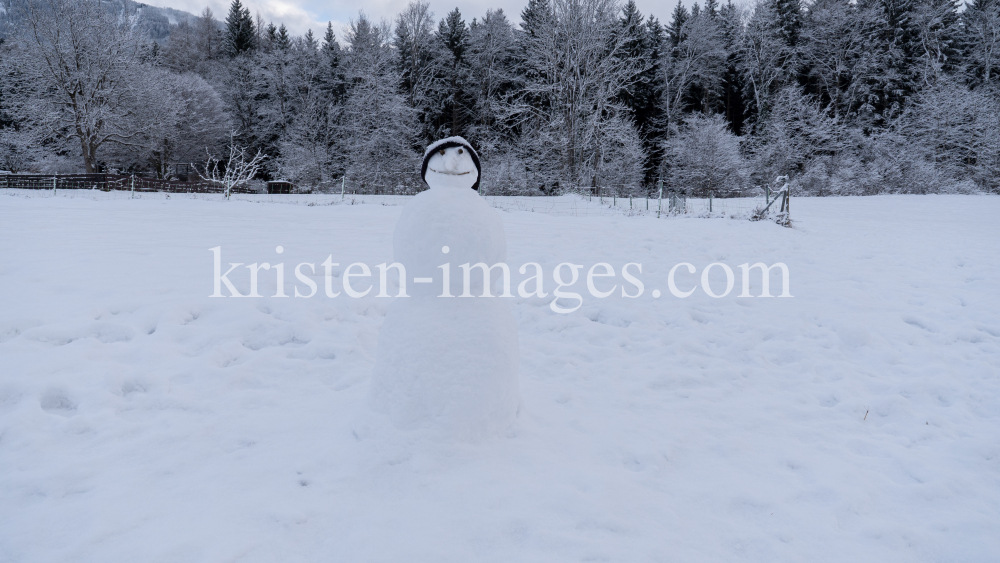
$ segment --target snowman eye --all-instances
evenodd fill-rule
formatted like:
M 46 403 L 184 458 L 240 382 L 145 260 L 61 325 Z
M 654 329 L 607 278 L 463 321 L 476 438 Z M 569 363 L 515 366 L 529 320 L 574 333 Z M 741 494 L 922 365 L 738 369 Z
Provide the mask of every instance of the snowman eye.
M 446 152 L 445 149 L 441 149 L 439 152 L 440 155 L 443 156 L 447 153 Z
M 463 149 L 461 148 L 458 149 L 458 154 L 463 154 Z

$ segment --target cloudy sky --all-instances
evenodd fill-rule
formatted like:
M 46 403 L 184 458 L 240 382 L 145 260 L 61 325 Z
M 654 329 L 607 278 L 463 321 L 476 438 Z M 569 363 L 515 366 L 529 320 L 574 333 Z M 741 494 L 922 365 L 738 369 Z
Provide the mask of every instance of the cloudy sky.
M 339 38 L 343 36 L 341 29 L 363 9 L 368 16 L 375 19 L 386 18 L 390 20 L 408 4 L 408 0 L 367 0 L 360 2 L 341 0 L 240 0 L 254 14 L 260 13 L 263 18 L 278 25 L 283 22 L 293 34 L 301 34 L 311 28 L 316 34 L 321 36 L 327 22 L 332 21 Z M 520 13 L 528 0 L 431 0 L 431 9 L 438 21 L 457 5 L 467 22 L 483 16 L 488 8 L 502 8 L 512 22 L 516 24 L 520 22 Z M 201 13 L 206 6 L 212 9 L 217 19 L 224 20 L 232 0 L 142 0 L 147 4 L 178 9 L 195 14 Z M 644 17 L 652 13 L 664 22 L 668 20 L 677 0 L 635 0 Z M 691 5 L 694 0 L 684 0 L 685 5 Z

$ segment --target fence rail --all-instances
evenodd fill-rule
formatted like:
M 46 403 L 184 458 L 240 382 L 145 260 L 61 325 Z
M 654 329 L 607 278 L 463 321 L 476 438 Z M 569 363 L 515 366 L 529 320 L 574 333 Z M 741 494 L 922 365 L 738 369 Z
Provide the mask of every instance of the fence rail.
M 225 191 L 221 185 L 205 181 L 189 181 L 163 180 L 131 175 L 100 173 L 96 174 L 16 174 L 0 175 L 0 188 L 40 190 L 51 189 L 93 189 L 105 191 L 165 192 L 172 193 L 221 193 Z M 602 201 L 606 199 L 649 198 L 658 197 L 658 189 L 625 185 L 607 185 L 596 187 L 565 188 L 555 192 L 509 189 L 503 189 L 496 186 L 483 186 L 479 193 L 485 196 L 547 197 L 554 195 L 572 193 L 588 198 Z M 425 186 L 381 185 L 362 184 L 353 186 L 338 182 L 328 186 L 300 186 L 297 191 L 301 193 L 314 193 L 352 195 L 414 195 L 425 190 Z M 667 198 L 674 194 L 701 199 L 720 199 L 758 197 L 764 194 L 762 188 L 699 190 L 664 188 L 662 197 Z M 233 193 L 257 193 L 258 188 L 248 185 L 234 187 Z
M 128 175 L 106 174 L 76 174 L 56 175 L 14 174 L 12 175 L 0 175 L 0 188 L 38 190 L 73 190 L 82 189 L 108 191 L 160 192 L 177 193 L 221 193 L 225 190 L 220 185 L 203 181 L 187 182 L 155 179 Z M 233 193 L 249 193 L 253 191 L 246 187 L 240 186 L 233 189 Z
M 789 224 L 788 217 L 789 192 L 786 184 L 781 190 L 766 187 L 726 190 L 655 190 L 626 186 L 586 187 L 562 190 L 560 195 L 539 194 L 499 195 L 496 190 L 482 194 L 489 204 L 496 208 L 511 211 L 527 211 L 553 215 L 583 216 L 612 214 L 666 216 L 709 217 L 760 220 L 775 214 L 781 224 Z M 76 190 L 80 196 L 101 199 L 141 198 L 170 199 L 172 194 L 176 197 L 210 198 L 221 197 L 222 186 L 206 182 L 180 182 L 110 174 L 78 174 L 74 175 L 0 175 L 0 188 L 10 188 L 9 194 L 20 192 L 29 197 L 56 196 L 60 189 L 69 194 Z M 356 205 L 361 204 L 402 205 L 421 190 L 369 185 L 353 187 L 342 182 L 339 190 L 324 190 L 306 187 L 289 194 L 268 194 L 245 186 L 234 190 L 232 199 L 240 201 L 313 205 Z

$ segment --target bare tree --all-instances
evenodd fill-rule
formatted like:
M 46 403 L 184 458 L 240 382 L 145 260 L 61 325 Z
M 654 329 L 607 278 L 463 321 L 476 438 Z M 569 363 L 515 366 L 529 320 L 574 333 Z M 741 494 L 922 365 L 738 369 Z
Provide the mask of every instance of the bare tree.
M 956 40 L 960 32 L 959 17 L 955 9 L 955 5 L 950 2 L 925 1 L 917 4 L 910 16 L 910 25 L 916 34 L 916 43 L 919 49 L 919 55 L 914 63 L 916 73 L 920 82 L 920 88 L 929 87 L 942 77 L 946 69 L 958 66 L 959 46 Z
M 352 22 L 345 38 L 349 47 L 344 60 L 344 74 L 348 87 L 347 96 L 339 117 L 340 140 L 346 159 L 346 174 L 348 181 L 367 188 L 383 189 L 414 183 L 414 171 L 420 166 L 413 148 L 415 137 L 414 113 L 399 90 L 400 76 L 396 69 L 391 42 L 391 26 L 385 21 L 375 24 L 362 14 Z
M 334 107 L 329 96 L 330 90 L 323 88 L 324 56 L 319 52 L 317 43 L 311 33 L 302 38 L 296 38 L 291 42 L 290 59 L 287 76 L 290 86 L 289 102 L 291 118 L 283 131 L 279 147 L 281 155 L 276 164 L 281 176 L 316 187 L 330 188 L 339 159 Z
M 282 176 L 292 180 L 301 185 L 308 185 L 321 189 L 330 189 L 334 182 L 334 177 L 343 167 L 343 158 L 336 120 L 336 114 L 331 106 L 317 101 L 305 107 L 294 124 L 286 130 L 281 146 L 281 157 L 279 168 Z
M 553 141 L 534 156 L 550 164 L 553 156 L 558 158 L 560 181 L 570 185 L 596 185 L 599 170 L 606 167 L 608 141 L 623 130 L 620 124 L 631 121 L 628 110 L 618 97 L 645 68 L 643 61 L 623 55 L 629 36 L 619 33 L 617 18 L 619 7 L 615 0 L 554 0 L 552 10 L 552 17 L 533 34 L 524 36 L 528 80 L 508 102 L 503 118 L 519 123 L 529 140 L 545 137 L 539 133 L 547 128 Z M 628 144 L 628 139 L 617 139 L 622 144 Z
M 24 29 L 21 38 L 28 54 L 27 64 L 37 81 L 39 96 L 30 109 L 40 123 L 47 127 L 53 136 L 78 141 L 87 173 L 97 171 L 99 149 L 106 143 L 133 144 L 150 125 L 140 117 L 148 102 L 140 99 L 143 48 L 145 43 L 133 12 L 113 13 L 98 0 L 18 0 L 17 8 L 21 11 Z
M 710 17 L 706 12 L 686 21 L 682 27 L 681 39 L 676 46 L 665 51 L 660 67 L 663 90 L 663 109 L 668 123 L 677 118 L 683 110 L 684 100 L 694 86 L 700 86 L 706 94 L 716 94 L 720 90 L 727 56 L 722 30 L 716 18 Z
M 25 170 L 37 156 L 38 151 L 31 137 L 31 130 L 16 130 L 12 128 L 0 129 L 0 169 L 16 173 Z
M 149 74 L 155 78 L 159 93 L 149 95 L 149 99 L 158 99 L 162 110 L 155 118 L 155 125 L 146 136 L 140 152 L 160 178 L 167 178 L 169 166 L 172 162 L 190 162 L 206 151 L 213 153 L 223 147 L 230 127 L 229 119 L 220 96 L 204 79 L 193 73 L 177 75 L 162 71 Z
M 402 77 L 403 88 L 411 107 L 419 107 L 433 73 L 432 60 L 433 31 L 434 27 L 433 14 L 429 9 L 429 3 L 417 1 L 409 3 L 405 10 L 397 16 L 396 21 L 394 44 L 398 58 L 398 64 Z
M 963 19 L 966 43 L 966 56 L 971 64 L 972 72 L 984 83 L 988 83 L 1000 76 L 1000 28 L 1000 0 L 980 0 L 971 4 L 963 14 Z
M 773 96 L 768 113 L 756 126 L 756 136 L 748 141 L 752 150 L 758 182 L 766 183 L 778 175 L 790 175 L 794 177 L 802 172 L 810 161 L 822 156 L 833 156 L 845 149 L 847 134 L 839 120 L 833 117 L 813 98 L 803 95 L 796 86 L 790 85 L 783 88 Z
M 719 115 L 706 116 L 699 114 L 691 114 L 681 124 L 673 126 L 674 130 L 665 147 L 666 160 L 670 163 L 670 179 L 673 186 L 680 188 L 695 190 L 705 194 L 712 190 L 719 190 L 740 188 L 745 176 L 745 164 L 741 155 L 739 139 L 729 130 L 723 117 Z
M 211 60 L 219 57 L 221 49 L 221 32 L 216 26 L 214 15 L 210 8 L 206 7 L 199 17 L 195 25 L 196 31 L 196 40 L 198 49 L 203 60 Z
M 739 60 L 740 70 L 745 80 L 759 119 L 766 113 L 768 100 L 774 88 L 787 74 L 785 64 L 789 57 L 790 49 L 774 31 L 773 22 L 777 19 L 769 4 L 762 0 L 758 0 L 745 26 L 739 47 Z
M 23 57 L 23 51 L 9 42 L 0 42 L 0 169 L 16 173 L 27 168 L 36 155 L 34 144 L 32 123 L 28 120 L 24 110 L 27 94 L 31 87 L 30 81 L 17 61 Z M 0 33 L 4 31 L 3 26 L 6 14 L 0 14 Z M 0 1 L 0 9 L 4 5 Z
M 285 128 L 280 146 L 280 158 L 278 165 L 281 175 L 302 184 L 329 189 L 337 172 L 343 168 L 336 118 L 338 113 L 336 105 L 331 103 L 330 90 L 323 88 L 322 77 L 324 70 L 321 54 L 317 51 L 315 42 L 310 35 L 305 38 L 293 41 L 294 58 L 290 70 L 290 78 L 293 85 L 290 102 L 294 108 L 294 120 Z
M 196 70 L 200 61 L 200 54 L 197 43 L 196 29 L 188 21 L 184 20 L 171 28 L 168 42 L 162 51 L 161 59 L 163 64 L 175 72 L 188 72 Z
M 907 151 L 919 152 L 939 170 L 952 179 L 970 179 L 984 189 L 995 190 L 1000 186 L 1000 100 L 996 87 L 982 86 L 970 91 L 963 85 L 953 80 L 942 80 L 931 87 L 925 89 L 899 122 L 899 129 L 910 142 Z
M 850 112 L 853 95 L 851 91 L 856 68 L 866 66 L 865 61 L 877 54 L 866 51 L 870 31 L 857 23 L 857 7 L 838 0 L 820 0 L 811 6 L 800 36 L 801 53 L 819 92 L 826 97 L 832 114 L 836 119 Z
M 259 149 L 253 157 L 249 157 L 246 148 L 234 144 L 232 134 L 229 149 L 229 157 L 224 167 L 220 170 L 221 161 L 209 153 L 203 170 L 196 170 L 203 180 L 219 185 L 223 187 L 225 198 L 229 200 L 233 188 L 247 183 L 254 178 L 259 171 L 266 157 Z

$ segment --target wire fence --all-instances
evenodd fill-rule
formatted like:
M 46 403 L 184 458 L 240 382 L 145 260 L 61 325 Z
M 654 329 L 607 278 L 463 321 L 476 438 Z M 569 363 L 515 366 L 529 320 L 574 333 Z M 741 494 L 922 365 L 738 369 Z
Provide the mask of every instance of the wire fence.
M 169 192 L 120 190 L 116 189 L 103 190 L 94 188 L 88 189 L 38 189 L 4 188 L 0 183 L 0 194 L 28 198 L 67 198 L 85 199 L 97 201 L 124 200 L 193 200 L 226 201 L 225 195 L 220 191 L 186 192 Z M 230 201 L 302 205 L 312 206 L 319 205 L 358 205 L 367 204 L 390 205 L 402 205 L 414 196 L 398 195 L 364 194 L 350 194 L 306 193 L 274 194 L 251 192 L 233 192 L 230 197 Z
M 724 197 L 720 197 L 713 192 L 703 195 L 689 196 L 685 191 L 675 190 L 652 193 L 642 191 L 637 195 L 630 193 L 626 195 L 616 190 L 610 190 L 586 188 L 569 192 L 576 198 L 576 210 L 571 205 L 565 214 L 604 214 L 608 212 L 627 215 L 653 215 L 657 217 L 690 217 L 750 219 L 758 209 L 766 205 L 767 190 L 736 190 L 724 192 Z M 585 200 L 588 204 L 583 210 L 579 209 L 579 200 Z
M 684 190 L 649 190 L 625 186 L 602 186 L 564 190 L 558 195 L 482 195 L 492 207 L 506 211 L 524 211 L 556 216 L 578 217 L 616 215 L 631 216 L 761 219 L 787 212 L 787 191 L 779 193 L 786 200 L 779 206 L 767 206 L 779 196 L 766 188 L 739 190 L 713 190 L 706 193 L 688 193 Z M 180 199 L 225 200 L 221 187 L 207 182 L 180 182 L 107 174 L 86 175 L 0 175 L 0 194 L 24 197 L 62 197 L 98 200 L 147 199 L 163 200 Z M 346 205 L 374 205 L 393 206 L 404 205 L 413 197 L 415 190 L 367 186 L 358 190 L 341 183 L 341 191 L 325 192 L 300 189 L 293 193 L 281 194 L 262 193 L 245 188 L 234 190 L 229 200 L 256 203 L 272 203 L 315 206 Z
M 222 187 L 214 183 L 203 181 L 184 182 L 180 181 L 155 179 L 131 175 L 101 174 L 82 174 L 60 175 L 8 174 L 0 175 L 0 188 L 7 189 L 36 190 L 42 191 L 49 190 L 56 192 L 60 190 L 87 190 L 107 192 L 114 191 L 123 191 L 143 193 L 150 192 L 183 193 L 222 193 Z M 246 192 L 250 191 L 249 187 L 235 187 L 233 191 Z

